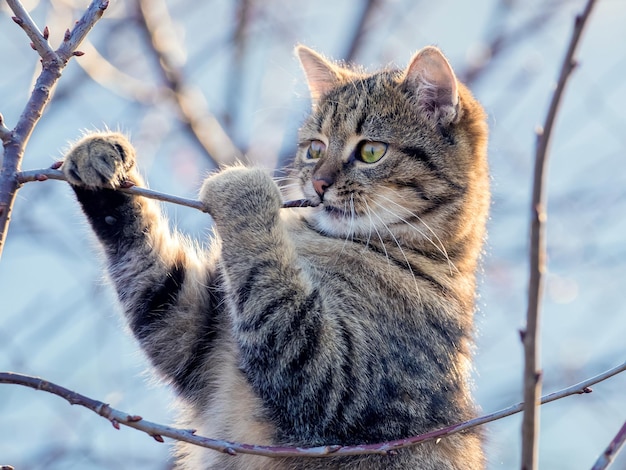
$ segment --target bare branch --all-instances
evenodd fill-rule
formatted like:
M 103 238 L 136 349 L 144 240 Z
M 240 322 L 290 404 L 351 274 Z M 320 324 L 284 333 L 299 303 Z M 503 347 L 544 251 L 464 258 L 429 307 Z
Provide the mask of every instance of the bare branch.
M 616 435 L 602 454 L 597 460 L 591 470 L 603 470 L 609 467 L 609 466 L 617 455 L 626 441 L 626 421 Z
M 7 0 L 7 3 L 15 15 L 12 20 L 23 29 L 31 40 L 31 45 L 38 53 L 44 62 L 52 60 L 59 60 L 59 59 L 56 53 L 49 44 L 46 37 L 44 37 L 44 33 L 41 32 L 19 0 Z
M 57 52 L 66 63 L 72 55 L 79 56 L 83 54 L 81 51 L 76 51 L 76 49 L 84 39 L 95 24 L 101 17 L 103 13 L 107 8 L 109 4 L 109 0 L 103 0 L 97 1 L 93 0 L 85 13 L 75 24 L 74 28 L 70 31 L 66 32 L 63 42 Z
M 138 79 L 126 73 L 118 68 L 103 56 L 99 52 L 90 41 L 87 40 L 82 43 L 81 49 L 85 51 L 86 55 L 77 63 L 92 80 L 116 94 L 125 98 L 144 104 L 153 105 L 160 99 L 167 98 L 169 91 L 164 87 L 150 84 L 143 80 Z
M 4 118 L 1 113 L 0 116 L 0 139 L 4 144 L 4 142 L 8 142 L 11 137 L 11 130 L 6 127 L 4 123 Z
M 521 466 L 522 470 L 537 469 L 538 455 L 539 410 L 536 404 L 541 392 L 540 350 L 539 345 L 540 305 L 543 288 L 543 275 L 545 271 L 545 221 L 547 216 L 545 208 L 545 185 L 548 149 L 552 130 L 566 83 L 575 66 L 574 57 L 585 24 L 596 0 L 588 0 L 585 10 L 576 19 L 573 33 L 561 69 L 557 86 L 553 95 L 542 131 L 538 132 L 531 209 L 531 222 L 529 296 L 526 327 L 522 334 L 525 360 L 524 375 L 524 397 L 525 407 L 522 425 L 522 447 Z
M 62 45 L 54 54 L 53 58 L 49 52 L 42 60 L 42 70 L 36 82 L 30 98 L 14 129 L 7 132 L 3 126 L 0 130 L 4 147 L 4 156 L 0 170 L 0 257 L 4 246 L 16 193 L 19 187 L 16 175 L 20 168 L 26 145 L 50 98 L 51 91 L 59 78 L 63 69 L 71 57 L 77 53 L 76 48 L 101 16 L 108 5 L 108 0 L 93 0 L 81 18 L 75 25 L 71 32 L 68 30 Z M 36 29 L 37 34 L 41 34 L 27 15 L 23 15 L 24 9 L 18 0 L 7 0 L 9 4 L 20 16 L 17 22 L 31 37 Z M 43 42 L 34 43 L 36 48 L 42 48 Z M 42 41 L 46 39 L 41 35 Z
M 234 163 L 243 156 L 242 152 L 237 148 L 215 117 L 206 109 L 204 97 L 200 91 L 185 82 L 182 72 L 176 65 L 171 53 L 172 46 L 169 41 L 174 41 L 176 36 L 173 32 L 173 26 L 165 2 L 152 0 L 136 0 L 139 20 L 140 25 L 148 37 L 150 44 L 158 63 L 167 87 L 171 93 L 189 133 L 204 151 L 207 157 L 215 166 Z M 167 38 L 163 37 L 163 31 L 169 31 Z
M 345 61 L 349 63 L 354 61 L 358 52 L 370 20 L 379 4 L 379 0 L 367 0 L 364 4 L 356 22 L 355 28 L 348 44 L 347 51 L 345 55 Z
M 391 454 L 400 449 L 410 447 L 421 443 L 438 439 L 518 413 L 524 409 L 523 403 L 474 419 L 417 436 L 376 444 L 347 446 L 333 445 L 308 448 L 246 444 L 208 438 L 196 435 L 194 430 L 180 429 L 146 421 L 142 417 L 117 410 L 102 402 L 92 399 L 40 378 L 8 372 L 0 372 L 0 383 L 21 385 L 51 393 L 63 398 L 71 404 L 76 404 L 87 408 L 109 420 L 117 430 L 121 424 L 147 433 L 158 441 L 163 442 L 163 436 L 232 455 L 241 454 L 250 454 L 271 457 L 311 457 L 315 458 L 372 454 Z M 541 404 L 548 403 L 575 394 L 591 393 L 591 386 L 626 370 L 626 362 L 616 367 L 584 381 L 541 398 Z
M 146 188 L 135 186 L 130 187 L 123 187 L 116 189 L 122 192 L 180 205 L 196 209 L 203 212 L 207 212 L 201 201 L 163 193 Z M 23 171 L 16 174 L 17 181 L 21 184 L 36 181 L 45 181 L 50 179 L 66 181 L 64 174 L 55 168 L 59 164 L 54 164 L 53 168 Z M 314 205 L 311 202 L 305 199 L 284 202 L 282 207 L 287 208 L 310 207 Z

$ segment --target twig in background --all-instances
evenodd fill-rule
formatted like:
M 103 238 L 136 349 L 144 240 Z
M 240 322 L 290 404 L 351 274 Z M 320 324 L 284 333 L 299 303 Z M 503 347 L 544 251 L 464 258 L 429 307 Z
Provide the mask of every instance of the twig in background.
M 530 268 L 527 319 L 526 326 L 521 335 L 524 347 L 524 400 L 525 406 L 522 424 L 522 445 L 521 466 L 522 470 L 532 470 L 537 468 L 538 458 L 539 412 L 537 404 L 541 391 L 540 349 L 539 344 L 540 309 L 543 287 L 543 276 L 546 268 L 545 263 L 546 252 L 545 231 L 546 212 L 545 203 L 545 186 L 548 151 L 552 130 L 566 83 L 575 66 L 574 56 L 585 25 L 596 0 L 588 0 L 584 11 L 576 17 L 574 29 L 560 72 L 557 86 L 553 94 L 543 128 L 537 134 L 537 140 L 531 208 L 531 227 L 529 261 Z
M 626 421 L 620 429 L 616 435 L 610 443 L 602 454 L 595 463 L 591 470 L 603 470 L 609 467 L 613 460 L 617 455 L 626 441 Z
M 173 25 L 164 0 L 136 0 L 139 23 L 149 40 L 150 48 L 156 58 L 167 87 L 171 91 L 173 99 L 181 115 L 181 119 L 191 136 L 204 152 L 211 163 L 215 166 L 231 164 L 242 158 L 243 154 L 235 145 L 215 117 L 206 108 L 206 102 L 200 90 L 186 83 L 182 71 L 176 65 L 171 53 L 173 48 L 171 42 L 177 40 Z
M 12 19 L 18 25 L 22 28 L 31 40 L 31 47 L 38 52 L 43 62 L 48 62 L 52 60 L 59 60 L 59 58 L 48 42 L 48 34 L 47 27 L 45 28 L 43 34 L 39 29 L 30 16 L 28 12 L 19 1 L 6 0 L 15 15 Z
M 24 8 L 18 0 L 6 0 L 9 6 L 15 14 L 14 20 L 27 34 L 33 42 L 33 47 L 40 54 L 42 61 L 42 70 L 36 82 L 29 100 L 14 129 L 10 131 L 2 124 L 0 128 L 0 133 L 4 147 L 4 156 L 0 170 L 0 256 L 1 256 L 10 221 L 11 213 L 15 198 L 19 185 L 16 175 L 20 168 L 26 145 L 50 98 L 51 91 L 59 78 L 63 69 L 72 56 L 83 55 L 76 48 L 95 24 L 108 6 L 108 0 L 93 0 L 81 18 L 77 21 L 72 30 L 67 29 L 62 45 L 54 52 L 47 43 L 47 33 L 41 33 L 32 21 Z
M 348 63 L 354 62 L 361 47 L 368 27 L 374 12 L 375 12 L 379 5 L 379 0 L 368 0 L 363 3 L 361 13 L 357 18 L 353 33 L 348 45 L 344 60 Z
M 102 402 L 95 400 L 39 378 L 8 372 L 0 372 L 0 383 L 21 385 L 51 393 L 66 399 L 70 404 L 76 404 L 87 408 L 108 419 L 116 429 L 123 425 L 145 432 L 159 442 L 163 442 L 163 436 L 232 455 L 241 454 L 250 454 L 271 457 L 303 457 L 316 458 L 373 454 L 392 454 L 399 449 L 410 447 L 425 442 L 435 440 L 518 413 L 524 409 L 525 404 L 521 403 L 487 415 L 417 436 L 382 443 L 350 446 L 332 445 L 308 448 L 298 447 L 255 445 L 208 438 L 196 435 L 194 430 L 174 428 L 144 420 L 142 417 L 119 411 Z M 575 394 L 591 393 L 591 386 L 609 378 L 626 370 L 626 362 L 591 378 L 541 398 L 541 405 Z
M 559 0 L 544 3 L 541 9 L 537 9 L 537 13 L 518 26 L 511 25 L 506 18 L 524 15 L 519 10 L 524 8 L 525 4 L 502 0 L 495 5 L 491 20 L 485 24 L 499 23 L 497 31 L 491 34 L 481 44 L 480 56 L 474 58 L 465 70 L 459 73 L 460 80 L 471 88 L 489 72 L 493 67 L 494 62 L 503 57 L 505 52 L 518 44 L 524 39 L 541 32 L 549 25 L 551 21 L 561 10 L 563 2 Z
M 240 116 L 242 96 L 242 85 L 245 74 L 245 62 L 246 56 L 249 46 L 250 31 L 250 26 L 252 18 L 255 13 L 252 0 L 238 0 L 235 9 L 234 27 L 232 34 L 232 55 L 230 59 L 230 69 L 226 85 L 225 98 L 226 105 L 223 115 L 223 120 L 225 128 L 230 135 L 237 136 L 238 133 L 235 124 L 240 121 Z

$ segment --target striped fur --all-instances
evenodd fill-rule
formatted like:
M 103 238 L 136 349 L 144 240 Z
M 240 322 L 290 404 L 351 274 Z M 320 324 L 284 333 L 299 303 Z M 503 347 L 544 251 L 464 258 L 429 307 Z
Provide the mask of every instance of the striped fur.
M 469 385 L 476 266 L 482 244 L 489 197 L 486 155 L 486 127 L 483 109 L 455 78 L 445 58 L 433 47 L 418 52 L 405 70 L 365 74 L 337 66 L 302 46 L 297 50 L 311 89 L 313 111 L 301 129 L 292 190 L 320 205 L 313 208 L 281 210 L 281 192 L 272 179 L 260 170 L 238 167 L 226 169 L 206 179 L 200 197 L 215 221 L 211 249 L 201 250 L 170 229 L 153 201 L 113 191 L 124 180 L 144 184 L 134 166 L 135 152 L 123 135 L 111 133 L 90 134 L 74 145 L 62 167 L 106 253 L 111 277 L 131 329 L 159 375 L 174 386 L 184 407 L 180 422 L 204 435 L 248 443 L 302 445 L 374 443 L 418 434 L 474 417 Z M 321 459 L 274 459 L 250 456 L 230 457 L 185 444 L 178 446 L 179 469 L 480 469 L 484 466 L 479 432 L 466 432 L 399 452 L 395 455 Z M 359 160 L 368 142 L 384 143 L 385 155 L 373 164 Z

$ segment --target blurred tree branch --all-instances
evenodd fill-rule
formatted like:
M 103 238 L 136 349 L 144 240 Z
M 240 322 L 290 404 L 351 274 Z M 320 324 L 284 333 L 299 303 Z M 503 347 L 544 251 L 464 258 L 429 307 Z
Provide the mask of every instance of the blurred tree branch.
M 16 16 L 12 18 L 26 33 L 31 40 L 34 48 L 41 57 L 42 69 L 28 102 L 14 129 L 10 130 L 0 121 L 0 133 L 4 148 L 4 156 L 0 170 L 0 256 L 1 256 L 9 225 L 12 209 L 19 184 L 15 175 L 20 169 L 26 145 L 50 98 L 51 91 L 61 75 L 62 71 L 72 56 L 83 55 L 76 49 L 101 16 L 108 5 L 108 0 L 93 0 L 81 18 L 77 21 L 72 30 L 67 29 L 62 44 L 55 52 L 47 42 L 48 35 L 47 28 L 41 33 L 22 5 L 19 0 L 5 0 Z
M 373 15 L 379 5 L 379 0 L 368 0 L 363 2 L 363 6 L 360 14 L 356 21 L 356 24 L 353 32 L 348 44 L 347 50 L 345 54 L 345 61 L 348 63 L 355 61 L 357 55 L 362 45 L 366 32 L 366 30 Z
M 619 452 L 626 441 L 626 421 L 620 429 L 616 435 L 595 463 L 591 470 L 603 470 L 609 467 Z
M 467 421 L 416 436 L 382 443 L 350 446 L 331 445 L 308 448 L 283 446 L 269 446 L 239 443 L 197 436 L 193 430 L 175 428 L 147 421 L 141 417 L 117 410 L 102 402 L 90 398 L 40 378 L 8 372 L 0 372 L 0 383 L 20 385 L 48 392 L 64 398 L 72 405 L 76 404 L 89 409 L 110 421 L 117 430 L 122 425 L 145 432 L 159 442 L 163 442 L 163 436 L 232 455 L 249 454 L 271 457 L 304 457 L 315 458 L 374 454 L 389 455 L 400 449 L 414 446 L 424 442 L 436 440 L 524 411 L 523 403 Z M 590 387 L 626 370 L 626 362 L 582 382 L 544 396 L 539 403 L 544 404 L 577 394 L 586 394 L 592 391 Z
M 548 152 L 552 132 L 563 93 L 569 77 L 575 66 L 574 56 L 585 25 L 596 0 L 588 0 L 584 11 L 576 17 L 574 28 L 561 68 L 557 85 L 552 98 L 543 128 L 538 132 L 531 206 L 531 227 L 529 260 L 530 268 L 527 318 L 526 326 L 521 335 L 524 347 L 524 379 L 523 388 L 525 406 L 522 424 L 522 447 L 521 466 L 522 470 L 533 470 L 537 468 L 538 458 L 539 410 L 537 404 L 541 393 L 540 344 L 540 311 L 544 280 L 546 252 L 545 232 L 546 210 L 546 188 Z
M 562 0 L 556 0 L 543 7 L 533 16 L 520 25 L 514 28 L 501 25 L 495 33 L 490 34 L 490 38 L 486 39 L 478 57 L 474 57 L 467 69 L 459 74 L 460 80 L 470 88 L 486 74 L 496 60 L 504 55 L 504 53 L 523 39 L 539 32 L 552 20 L 562 4 Z M 493 19 L 486 24 L 504 23 L 506 19 L 516 7 L 519 7 L 520 3 L 513 2 L 506 0 L 502 0 L 494 6 Z
M 166 4 L 163 0 L 136 0 L 136 6 L 138 23 L 147 36 L 150 48 L 158 64 L 166 85 L 181 115 L 181 119 L 190 135 L 203 151 L 212 164 L 216 166 L 231 164 L 242 158 L 243 154 L 236 146 L 215 117 L 208 111 L 205 98 L 200 91 L 186 82 L 182 69 L 178 66 L 174 52 L 176 39 L 175 29 Z

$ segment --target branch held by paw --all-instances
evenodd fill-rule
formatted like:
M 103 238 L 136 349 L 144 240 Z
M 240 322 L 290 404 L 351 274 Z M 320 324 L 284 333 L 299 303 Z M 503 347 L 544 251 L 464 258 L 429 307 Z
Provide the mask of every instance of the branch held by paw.
M 122 192 L 188 207 L 207 212 L 204 206 L 199 200 L 191 199 L 160 192 L 130 184 L 116 189 Z M 21 184 L 36 181 L 45 181 L 50 179 L 66 181 L 64 174 L 58 169 L 62 162 L 57 162 L 50 168 L 24 171 L 17 173 L 17 181 Z M 283 202 L 282 208 L 290 208 L 311 207 L 316 205 L 305 199 L 301 199 Z
M 55 384 L 39 378 L 8 372 L 0 372 L 0 383 L 21 385 L 51 393 L 66 399 L 70 403 L 85 407 L 108 419 L 117 430 L 123 425 L 142 431 L 162 443 L 164 437 L 186 442 L 230 455 L 249 454 L 271 457 L 303 457 L 316 458 L 373 454 L 390 455 L 400 449 L 414 446 L 424 442 L 436 440 L 521 412 L 524 408 L 524 404 L 520 403 L 499 411 L 457 424 L 417 436 L 382 443 L 350 446 L 331 445 L 308 448 L 298 447 L 258 445 L 232 442 L 204 437 L 196 435 L 194 430 L 174 428 L 145 420 L 139 416 L 117 410 L 104 403 L 82 395 Z M 620 365 L 584 381 L 545 396 L 541 400 L 541 405 L 577 394 L 586 394 L 591 392 L 591 386 L 605 380 L 626 370 L 626 361 Z

